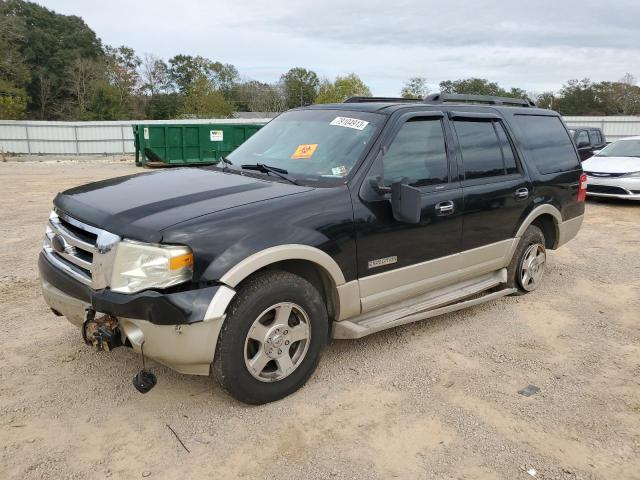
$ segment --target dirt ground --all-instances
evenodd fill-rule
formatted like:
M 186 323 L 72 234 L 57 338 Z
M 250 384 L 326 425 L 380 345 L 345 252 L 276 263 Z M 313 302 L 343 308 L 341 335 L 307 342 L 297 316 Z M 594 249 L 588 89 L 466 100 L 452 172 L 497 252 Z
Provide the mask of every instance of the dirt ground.
M 541 288 L 528 296 L 504 298 L 484 305 L 373 335 L 357 341 L 334 341 L 326 351 L 315 375 L 301 391 L 269 406 L 249 407 L 230 399 L 209 378 L 180 375 L 154 363 L 159 384 L 146 396 L 136 392 L 130 382 L 140 367 L 139 357 L 125 347 L 106 354 L 84 346 L 77 328 L 51 313 L 40 296 L 36 265 L 45 223 L 56 192 L 81 183 L 142 171 L 130 163 L 116 160 L 97 162 L 0 162 L 0 303 L 0 479 L 168 478 L 379 479 L 521 479 L 533 478 L 550 479 L 640 479 L 640 203 L 589 201 L 584 226 L 576 240 L 550 255 L 546 279 Z M 541 390 L 528 398 L 517 392 L 531 383 Z M 187 448 L 182 446 L 169 428 L 173 429 Z

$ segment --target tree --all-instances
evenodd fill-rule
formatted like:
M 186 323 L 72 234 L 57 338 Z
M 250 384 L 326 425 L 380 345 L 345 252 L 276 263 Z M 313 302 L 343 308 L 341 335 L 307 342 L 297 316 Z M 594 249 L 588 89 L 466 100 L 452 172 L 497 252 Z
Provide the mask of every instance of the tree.
M 496 82 L 491 82 L 487 79 L 475 78 L 466 78 L 453 81 L 449 80 L 444 81 L 439 84 L 442 93 L 448 93 L 498 96 L 518 98 L 523 98 L 526 94 L 525 90 L 518 88 L 513 88 L 506 90 L 498 85 Z
M 105 81 L 102 81 L 95 85 L 95 90 L 85 116 L 85 120 L 120 120 L 130 118 L 130 112 L 122 102 L 121 92 L 118 87 Z
M 318 94 L 318 89 L 320 82 L 316 72 L 299 67 L 290 69 L 286 74 L 281 75 L 281 81 L 284 90 L 288 108 L 293 108 L 314 103 L 315 99 Z
M 210 72 L 209 77 L 214 87 L 222 92 L 226 98 L 230 98 L 233 90 L 240 78 L 237 68 L 231 64 L 223 64 L 219 62 L 212 62 L 210 65 Z
M 337 76 L 333 83 L 325 79 L 320 86 L 318 95 L 316 99 L 316 103 L 340 103 L 349 98 L 355 96 L 371 96 L 371 92 L 367 85 L 354 73 L 352 73 L 344 77 Z
M 65 87 L 71 98 L 66 106 L 68 110 L 66 117 L 82 119 L 87 116 L 87 112 L 92 101 L 97 87 L 98 82 L 105 80 L 106 68 L 104 62 L 83 58 L 77 58 L 72 64 L 67 67 L 67 70 Z
M 401 95 L 403 98 L 416 99 L 423 99 L 428 95 L 429 91 L 426 81 L 425 77 L 413 77 L 406 81 L 401 91 Z
M 8 0 L 0 4 L 0 15 L 3 19 L 0 30 L 4 44 L 0 49 L 0 63 L 5 64 L 8 58 L 12 75 L 22 77 L 26 92 L 29 98 L 28 107 L 29 114 L 43 119 L 60 117 L 61 105 L 70 100 L 70 94 L 65 88 L 65 75 L 70 65 L 78 58 L 100 59 L 103 55 L 101 42 L 80 17 L 60 15 L 39 5 L 21 0 Z M 21 64 L 32 74 L 25 76 Z M 11 82 L 19 88 L 23 85 L 19 82 Z M 4 28 L 9 24 L 9 30 Z
M 183 107 L 181 113 L 182 117 L 203 118 L 226 118 L 230 116 L 233 110 L 232 106 L 226 100 L 221 92 L 215 89 L 210 79 L 203 75 L 194 79 L 186 94 Z
M 17 88 L 8 82 L 0 79 L 0 119 L 21 119 L 25 117 L 27 105 L 27 96 L 25 90 Z
M 0 77 L 6 83 L 3 88 L 20 88 L 26 86 L 30 78 L 29 68 L 25 64 L 19 51 L 15 46 L 19 43 L 24 41 L 26 27 L 23 19 L 9 14 L 7 2 L 0 0 Z M 6 84 L 12 85 L 9 87 Z
M 171 88 L 171 79 L 169 67 L 162 59 L 152 54 L 145 54 L 142 60 L 140 76 L 142 84 L 141 89 L 152 97 L 157 94 L 169 92 Z
M 600 115 L 605 114 L 604 106 L 598 97 L 596 89 L 594 85 L 587 77 L 581 80 L 575 79 L 569 80 L 561 89 L 555 106 L 557 111 L 564 115 Z
M 287 105 L 285 95 L 280 85 L 272 85 L 254 80 L 250 80 L 239 84 L 235 90 L 234 97 L 237 109 L 240 110 L 256 112 L 281 112 L 287 109 Z
M 201 56 L 195 56 L 178 54 L 169 60 L 170 68 L 170 75 L 171 79 L 178 91 L 184 94 L 189 90 L 196 79 L 203 77 L 209 78 L 212 72 L 211 67 L 211 61 Z
M 623 78 L 616 82 L 601 82 L 593 85 L 596 96 L 602 105 L 604 112 L 609 115 L 636 115 L 640 114 L 640 88 L 636 83 L 635 77 L 630 74 L 626 74 Z
M 180 94 L 176 92 L 171 92 L 169 93 L 158 93 L 149 98 L 145 106 L 145 116 L 149 119 L 170 119 L 177 118 L 180 112 L 184 107 L 184 97 Z
M 533 100 L 538 107 L 548 109 L 555 109 L 556 99 L 554 92 L 548 91 L 540 93 L 530 92 L 528 96 Z

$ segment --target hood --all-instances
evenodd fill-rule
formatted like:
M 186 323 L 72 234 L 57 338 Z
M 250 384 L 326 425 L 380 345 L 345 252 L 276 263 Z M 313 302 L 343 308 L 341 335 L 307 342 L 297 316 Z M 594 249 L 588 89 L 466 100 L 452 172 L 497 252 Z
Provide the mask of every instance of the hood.
M 640 157 L 611 157 L 593 156 L 582 163 L 583 170 L 587 172 L 614 173 L 628 173 L 640 171 Z
M 71 189 L 57 195 L 54 201 L 55 206 L 72 216 L 86 223 L 124 237 L 149 242 L 161 242 L 162 230 L 172 225 L 204 215 L 244 205 L 311 190 L 313 188 L 283 183 L 204 168 L 183 168 L 163 170 L 100 181 Z

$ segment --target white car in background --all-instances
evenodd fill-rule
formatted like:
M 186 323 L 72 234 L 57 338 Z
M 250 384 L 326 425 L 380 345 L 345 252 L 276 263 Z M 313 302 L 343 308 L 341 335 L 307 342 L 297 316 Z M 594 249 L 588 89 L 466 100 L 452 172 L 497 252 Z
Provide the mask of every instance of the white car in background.
M 596 154 L 582 163 L 583 170 L 587 176 L 587 195 L 592 196 L 617 198 L 635 200 L 640 200 L 640 136 L 622 139 L 611 143 Z

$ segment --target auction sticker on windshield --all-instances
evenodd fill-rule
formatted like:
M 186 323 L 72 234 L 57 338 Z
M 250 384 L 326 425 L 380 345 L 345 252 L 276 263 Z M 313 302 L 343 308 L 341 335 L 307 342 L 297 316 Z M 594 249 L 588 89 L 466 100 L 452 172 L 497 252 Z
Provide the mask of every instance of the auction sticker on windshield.
M 358 130 L 362 130 L 370 123 L 363 120 L 353 118 L 345 117 L 337 117 L 329 123 L 330 125 L 343 127 L 350 128 Z
M 308 159 L 312 157 L 314 153 L 318 146 L 318 144 L 302 144 L 297 147 L 295 151 L 291 157 L 293 159 Z

